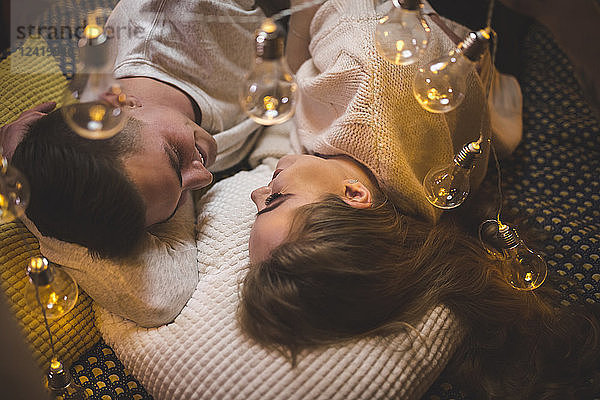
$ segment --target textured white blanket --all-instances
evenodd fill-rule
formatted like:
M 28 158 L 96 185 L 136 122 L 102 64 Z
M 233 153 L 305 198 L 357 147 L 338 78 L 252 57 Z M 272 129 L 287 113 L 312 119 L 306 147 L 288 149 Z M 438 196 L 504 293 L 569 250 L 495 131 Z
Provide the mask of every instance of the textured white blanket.
M 96 312 L 98 326 L 106 342 L 111 345 L 124 365 L 139 379 L 156 400 L 225 399 L 416 399 L 420 398 L 444 367 L 462 335 L 458 323 L 443 306 L 437 307 L 418 325 L 387 339 L 367 339 L 327 348 L 302 355 L 295 369 L 282 357 L 259 346 L 242 333 L 236 320 L 239 281 L 243 278 L 248 260 L 248 238 L 256 210 L 249 197 L 251 190 L 268 182 L 273 169 L 262 165 L 251 171 L 239 173 L 216 184 L 198 203 L 198 264 L 200 279 L 193 295 L 174 322 L 157 328 L 144 328 L 97 307 Z

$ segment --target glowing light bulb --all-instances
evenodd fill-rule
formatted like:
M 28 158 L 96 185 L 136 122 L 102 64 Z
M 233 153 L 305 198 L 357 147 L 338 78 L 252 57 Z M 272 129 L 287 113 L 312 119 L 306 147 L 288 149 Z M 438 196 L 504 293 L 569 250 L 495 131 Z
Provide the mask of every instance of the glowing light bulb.
M 5 157 L 1 157 L 0 174 L 0 223 L 10 222 L 17 218 L 23 216 L 29 202 L 30 193 L 29 184 L 21 172 L 16 168 L 10 165 Z
M 394 2 L 395 7 L 391 10 L 389 14 L 380 19 L 375 31 L 375 42 L 378 53 L 389 62 L 396 65 L 407 65 L 415 63 L 423 52 L 429 41 L 430 28 L 422 17 L 419 1 L 415 0 L 408 0 L 400 7 Z
M 423 184 L 426 194 L 427 200 L 433 205 L 438 208 L 445 209 L 452 209 L 457 207 L 464 202 L 470 191 L 469 176 L 476 157 L 481 153 L 481 148 L 478 142 L 473 142 L 465 145 L 461 150 L 454 158 L 451 164 L 438 169 L 432 168 L 425 177 Z
M 284 41 L 283 33 L 277 25 L 270 19 L 266 19 L 257 32 L 255 41 L 256 47 L 256 58 L 253 68 L 247 76 L 241 89 L 240 102 L 243 110 L 249 117 L 258 123 L 264 125 L 278 124 L 286 121 L 294 115 L 297 96 L 297 85 L 292 73 L 283 55 Z
M 89 23 L 84 30 L 84 36 L 79 45 L 80 55 L 79 72 L 71 81 L 63 97 L 62 111 L 66 122 L 75 132 L 84 137 L 91 139 L 103 139 L 110 138 L 123 129 L 127 121 L 125 110 L 126 96 L 119 84 L 112 76 L 108 39 L 104 32 L 103 28 L 96 23 L 95 15 L 91 15 Z
M 422 107 L 428 111 L 435 113 L 443 113 L 451 111 L 460 105 L 464 98 L 466 90 L 466 77 L 483 53 L 490 38 L 488 30 L 480 30 L 476 32 L 470 32 L 466 39 L 448 54 L 435 60 L 428 65 L 418 69 L 413 86 L 413 94 Z
M 50 367 L 46 377 L 47 379 L 47 387 L 57 399 L 61 399 L 80 400 L 89 398 L 86 391 L 80 386 L 76 384 L 69 372 L 60 361 L 53 359 L 50 364 Z
M 43 257 L 34 257 L 29 260 L 27 268 L 27 273 L 30 279 L 31 284 L 26 286 L 26 300 L 34 307 L 39 307 L 36 295 L 36 285 L 41 304 L 44 308 L 47 319 L 55 319 L 60 317 L 68 312 L 75 306 L 78 296 L 78 289 L 77 285 L 71 276 L 61 269 L 57 269 L 54 265 L 49 263 L 47 259 Z
M 547 276 L 547 266 L 543 258 L 538 254 L 527 247 L 523 241 L 519 237 L 515 229 L 503 224 L 499 224 L 499 235 L 504 240 L 504 245 L 502 250 L 503 254 L 501 269 L 503 275 L 508 283 L 514 288 L 518 290 L 533 290 L 539 287 L 545 280 Z

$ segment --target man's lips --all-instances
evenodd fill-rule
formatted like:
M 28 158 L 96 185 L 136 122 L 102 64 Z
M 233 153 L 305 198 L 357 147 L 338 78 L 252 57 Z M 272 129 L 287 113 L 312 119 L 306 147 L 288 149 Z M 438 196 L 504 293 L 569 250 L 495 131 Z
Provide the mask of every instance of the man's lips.
M 203 149 L 196 143 L 195 146 L 200 156 L 201 160 L 203 166 L 206 167 L 207 158 L 206 151 Z

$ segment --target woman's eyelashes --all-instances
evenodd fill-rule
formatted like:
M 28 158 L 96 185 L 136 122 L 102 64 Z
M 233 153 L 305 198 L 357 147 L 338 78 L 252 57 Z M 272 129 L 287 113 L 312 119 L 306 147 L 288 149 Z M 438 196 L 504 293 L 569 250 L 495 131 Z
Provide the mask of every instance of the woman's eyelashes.
M 282 193 L 280 192 L 276 192 L 271 194 L 265 199 L 264 203 L 266 207 L 276 199 L 282 195 Z

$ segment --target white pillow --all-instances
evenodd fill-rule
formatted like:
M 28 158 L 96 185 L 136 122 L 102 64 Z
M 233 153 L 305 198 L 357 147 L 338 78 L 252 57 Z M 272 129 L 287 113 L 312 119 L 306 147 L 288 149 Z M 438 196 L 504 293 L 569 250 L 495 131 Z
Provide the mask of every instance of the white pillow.
M 419 399 L 443 369 L 462 336 L 460 327 L 446 307 L 438 306 L 414 328 L 385 339 L 365 339 L 302 354 L 295 369 L 279 354 L 268 351 L 245 336 L 240 330 L 236 317 L 236 310 L 239 302 L 238 285 L 243 278 L 248 261 L 248 240 L 256 209 L 249 198 L 252 190 L 267 183 L 273 171 L 270 167 L 262 165 L 251 171 L 239 173 L 214 185 L 198 202 L 198 267 L 200 278 L 194 294 L 173 323 L 156 328 L 148 329 L 96 307 L 97 325 L 107 343 L 112 346 L 119 358 L 156 400 L 199 399 L 373 399 L 390 398 Z

